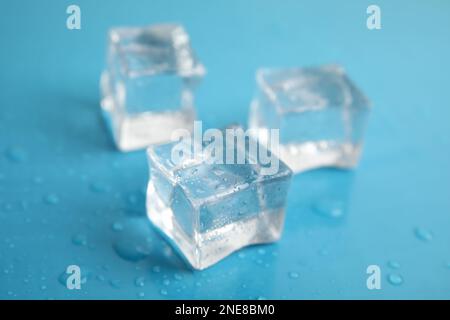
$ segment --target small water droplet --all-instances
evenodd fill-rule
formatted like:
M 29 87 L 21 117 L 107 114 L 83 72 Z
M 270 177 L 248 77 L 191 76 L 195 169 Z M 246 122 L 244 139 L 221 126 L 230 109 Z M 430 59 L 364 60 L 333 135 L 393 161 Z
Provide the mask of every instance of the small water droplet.
M 257 250 L 258 254 L 263 255 L 265 255 L 266 252 L 265 249 L 260 248 L 260 249 Z
M 177 273 L 176 273 L 173 275 L 175 280 L 179 280 L 179 281 L 183 279 L 183 276 L 181 274 Z
M 163 281 L 163 285 L 168 286 L 169 286 L 171 282 L 169 281 L 171 280 L 166 279 Z
M 294 279 L 295 279 L 299 278 L 299 274 L 297 272 L 291 271 L 293 272 L 289 272 L 289 278 Z
M 341 218 L 345 213 L 345 206 L 344 202 L 338 200 L 330 199 L 322 199 L 314 204 L 313 207 L 313 211 L 317 214 L 324 217 L 338 219 L 336 218 Z
M 5 155 L 8 160 L 15 163 L 20 163 L 24 162 L 27 158 L 28 157 L 27 153 L 22 147 L 18 146 L 13 146 L 11 147 L 10 147 L 6 150 Z
M 137 277 L 134 282 L 135 284 L 135 286 L 139 287 L 143 287 L 145 284 L 145 278 L 143 277 Z
M 388 261 L 388 267 L 392 269 L 398 269 L 400 268 L 400 264 L 396 261 L 390 260 L 392 261 Z
M 44 202 L 49 205 L 54 205 L 58 204 L 60 200 L 58 196 L 55 194 L 52 193 L 47 195 L 44 198 Z
M 114 250 L 118 256 L 125 260 L 136 262 L 145 258 L 150 254 L 150 249 L 145 246 L 138 245 L 133 241 L 129 241 L 123 240 L 116 242 L 113 246 Z
M 106 193 L 109 189 L 108 185 L 105 184 L 100 182 L 92 182 L 89 187 L 92 192 L 97 193 Z
M 168 294 L 167 290 L 163 289 L 161 289 L 160 292 L 161 295 L 165 296 L 169 295 Z
M 161 270 L 160 266 L 157 265 L 152 267 L 152 272 L 155 273 L 160 273 L 161 271 Z
M 397 274 L 389 274 L 387 279 L 390 284 L 397 286 L 402 284 L 403 283 L 403 279 L 401 275 Z
M 114 222 L 112 225 L 112 230 L 115 231 L 122 231 L 124 227 L 123 226 L 120 222 Z
M 42 184 L 43 182 L 43 178 L 39 176 L 37 176 L 33 178 L 33 182 L 36 184 Z
M 141 298 L 145 297 L 145 293 L 143 292 L 139 292 L 137 295 L 137 297 Z
M 72 242 L 74 245 L 81 246 L 86 246 L 88 242 L 87 237 L 86 235 L 79 233 L 80 234 L 75 234 L 72 238 Z
M 431 231 L 423 228 L 417 227 L 419 228 L 415 228 L 414 233 L 416 237 L 417 238 L 422 241 L 426 242 L 430 242 L 433 238 L 433 235 Z
M 263 296 L 259 296 L 258 295 L 257 300 L 267 300 L 267 298 Z
M 45 290 L 47 289 L 47 286 L 45 285 L 41 285 L 40 289 L 44 291 Z
M 241 252 L 239 253 L 238 254 L 238 258 L 243 259 L 246 257 L 245 253 Z
M 121 285 L 121 284 L 120 280 L 115 280 L 113 279 L 109 281 L 110 286 L 114 288 L 119 289 Z

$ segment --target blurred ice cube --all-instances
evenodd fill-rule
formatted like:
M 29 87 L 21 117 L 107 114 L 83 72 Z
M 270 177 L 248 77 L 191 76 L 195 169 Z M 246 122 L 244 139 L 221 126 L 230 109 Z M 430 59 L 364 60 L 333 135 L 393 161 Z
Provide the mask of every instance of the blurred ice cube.
M 347 168 L 355 166 L 359 159 L 363 143 L 363 136 L 370 107 L 367 99 L 346 75 L 342 68 L 338 66 L 332 65 L 312 68 L 259 69 L 256 76 L 258 91 L 251 104 L 249 126 L 255 130 L 258 139 L 265 142 L 269 128 L 280 128 L 280 147 L 279 156 L 295 172 L 325 166 Z
M 127 151 L 146 147 L 146 146 L 170 141 L 172 131 L 181 128 L 192 130 L 192 123 L 195 118 L 194 99 L 193 89 L 205 73 L 205 69 L 196 58 L 190 45 L 189 36 L 181 26 L 173 24 L 164 24 L 138 28 L 115 28 L 109 31 L 107 65 L 101 79 L 101 91 L 102 95 L 101 106 L 118 148 L 123 151 Z

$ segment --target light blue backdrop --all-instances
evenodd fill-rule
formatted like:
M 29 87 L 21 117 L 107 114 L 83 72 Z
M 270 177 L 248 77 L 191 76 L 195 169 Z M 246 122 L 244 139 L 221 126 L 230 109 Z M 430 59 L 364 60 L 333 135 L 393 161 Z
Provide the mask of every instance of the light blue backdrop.
M 82 8 L 82 30 L 66 30 L 66 8 L 72 1 L 47 1 L 8 1 L 0 6 L 0 248 L 0 298 L 127 298 L 252 298 L 450 298 L 450 101 L 449 97 L 450 51 L 450 3 L 446 1 L 375 1 L 382 9 L 382 30 L 370 31 L 366 28 L 366 9 L 373 1 L 73 1 Z M 104 62 L 107 28 L 119 25 L 142 25 L 169 21 L 182 23 L 189 32 L 198 55 L 209 71 L 197 94 L 198 115 L 208 127 L 222 127 L 232 122 L 246 123 L 249 103 L 254 91 L 254 73 L 258 66 L 289 66 L 340 63 L 373 102 L 374 108 L 369 122 L 364 153 L 359 167 L 355 171 L 318 170 L 295 177 L 289 196 L 286 225 L 282 239 L 275 245 L 251 247 L 202 272 L 190 271 L 153 230 L 144 217 L 144 191 L 148 174 L 144 152 L 121 154 L 114 149 L 100 116 L 98 82 Z M 68 264 L 80 264 L 86 278 L 81 290 L 68 291 L 58 279 Z M 366 289 L 366 267 L 372 264 L 380 265 L 382 274 L 382 290 Z M 404 280 L 398 285 L 398 275 Z

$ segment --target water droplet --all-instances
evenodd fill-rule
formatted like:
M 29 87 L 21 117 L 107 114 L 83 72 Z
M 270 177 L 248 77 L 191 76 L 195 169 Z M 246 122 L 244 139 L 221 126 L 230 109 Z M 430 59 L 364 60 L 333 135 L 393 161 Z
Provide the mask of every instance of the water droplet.
M 55 205 L 59 203 L 59 197 L 55 194 L 51 193 L 53 194 L 49 194 L 44 197 L 44 202 L 49 205 Z
M 258 295 L 257 300 L 267 300 L 267 298 L 263 296 L 259 296 Z
M 72 238 L 72 243 L 75 245 L 82 246 L 86 246 L 88 242 L 87 240 L 87 236 L 83 234 L 79 233 L 80 234 L 75 234 Z
M 137 295 L 137 297 L 141 298 L 145 297 L 145 293 L 143 292 L 139 292 Z
M 109 189 L 109 188 L 106 184 L 99 182 L 94 182 L 90 184 L 90 190 L 95 193 L 106 193 Z
M 106 278 L 102 275 L 97 275 L 96 278 L 98 281 L 102 282 L 106 281 Z
M 260 249 L 257 250 L 258 254 L 263 255 L 265 255 L 266 252 L 265 249 L 260 248 Z
M 123 223 L 123 231 L 118 233 L 113 245 L 114 250 L 118 256 L 125 260 L 135 262 L 143 259 L 149 256 L 153 249 L 152 243 L 147 240 L 151 238 L 150 236 L 152 231 L 150 226 L 148 225 L 148 221 L 144 218 L 134 218 L 128 219 Z
M 338 219 L 336 218 L 341 218 L 345 213 L 345 203 L 341 201 L 332 199 L 322 199 L 314 204 L 313 207 L 313 211 L 317 214 L 324 217 Z
M 165 296 L 169 295 L 168 294 L 167 290 L 163 289 L 161 289 L 160 292 L 161 295 Z
M 47 289 L 47 286 L 45 285 L 41 285 L 40 289 L 44 291 L 45 290 Z
M 122 231 L 124 227 L 123 226 L 120 222 L 114 222 L 112 225 L 112 230 L 115 231 Z
M 155 273 L 160 273 L 161 271 L 161 270 L 160 266 L 156 266 L 158 265 L 152 267 L 152 272 Z
M 422 241 L 426 242 L 430 242 L 433 238 L 433 235 L 431 231 L 423 228 L 417 227 L 419 228 L 415 228 L 414 233 L 416 237 L 417 238 Z
M 33 178 L 33 182 L 36 184 L 42 184 L 43 182 L 43 178 L 39 176 L 37 176 Z
M 400 264 L 396 261 L 390 260 L 392 261 L 388 261 L 388 264 L 387 264 L 389 268 L 394 269 L 398 269 L 400 268 Z
M 166 279 L 163 281 L 163 285 L 168 286 L 169 286 L 171 282 L 169 281 L 171 280 Z
M 238 258 L 243 259 L 246 257 L 245 253 L 241 252 L 239 253 L 238 254 Z
M 145 278 L 143 277 L 137 277 L 135 280 L 135 286 L 139 287 L 143 287 L 145 284 Z
M 109 281 L 110 286 L 114 288 L 119 289 L 121 284 L 120 280 L 115 280 L 113 279 Z
M 403 283 L 403 279 L 401 275 L 397 274 L 389 274 L 387 279 L 390 284 L 397 286 L 402 284 Z
M 289 276 L 291 279 L 295 279 L 299 278 L 299 274 L 296 272 L 292 272 L 294 271 L 290 272 L 289 271 Z
M 27 152 L 21 147 L 17 146 L 13 146 L 11 147 L 10 147 L 6 150 L 5 155 L 8 160 L 15 163 L 20 163 L 24 162 L 27 158 L 28 157 Z
M 176 273 L 172 276 L 174 276 L 174 279 L 178 280 L 182 280 L 183 278 L 183 276 L 181 274 L 177 273 Z
M 133 241 L 122 240 L 117 242 L 113 245 L 114 250 L 118 256 L 125 260 L 136 262 L 145 258 L 150 254 L 150 249 L 144 245 L 142 246 Z

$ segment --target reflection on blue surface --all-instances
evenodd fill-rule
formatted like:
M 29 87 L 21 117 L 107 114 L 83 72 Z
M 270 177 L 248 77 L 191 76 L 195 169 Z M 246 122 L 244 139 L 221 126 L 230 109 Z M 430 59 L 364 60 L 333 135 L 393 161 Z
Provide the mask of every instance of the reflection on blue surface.
M 0 298 L 127 298 L 252 298 L 450 298 L 450 199 L 448 195 L 450 184 L 450 110 L 447 97 L 450 48 L 448 39 L 450 5 L 443 3 L 377 1 L 382 13 L 382 30 L 370 31 L 366 29 L 366 3 L 358 1 L 341 3 L 288 1 L 281 7 L 277 1 L 225 1 L 221 3 L 168 1 L 134 1 L 130 4 L 105 0 L 101 4 L 81 0 L 82 30 L 66 30 L 65 25 L 67 3 L 50 1 L 31 3 L 20 1 L 3 5 L 0 33 L 4 43 L 0 52 L 0 283 Z M 254 89 L 254 72 L 260 66 L 310 65 L 337 62 L 345 66 L 349 74 L 374 102 L 361 163 L 355 171 L 315 170 L 295 177 L 290 190 L 284 235 L 277 244 L 247 248 L 202 272 L 191 271 L 155 231 L 145 217 L 145 190 L 148 174 L 144 152 L 121 154 L 114 149 L 101 118 L 99 109 L 98 80 L 104 62 L 106 31 L 111 26 L 148 24 L 163 21 L 175 21 L 184 24 L 209 73 L 198 93 L 197 108 L 205 127 L 223 127 L 232 122 L 247 123 L 248 105 Z M 81 290 L 69 290 L 61 284 L 61 275 L 70 264 L 80 265 L 85 279 Z M 382 273 L 382 290 L 368 290 L 366 268 L 372 264 L 380 265 Z

